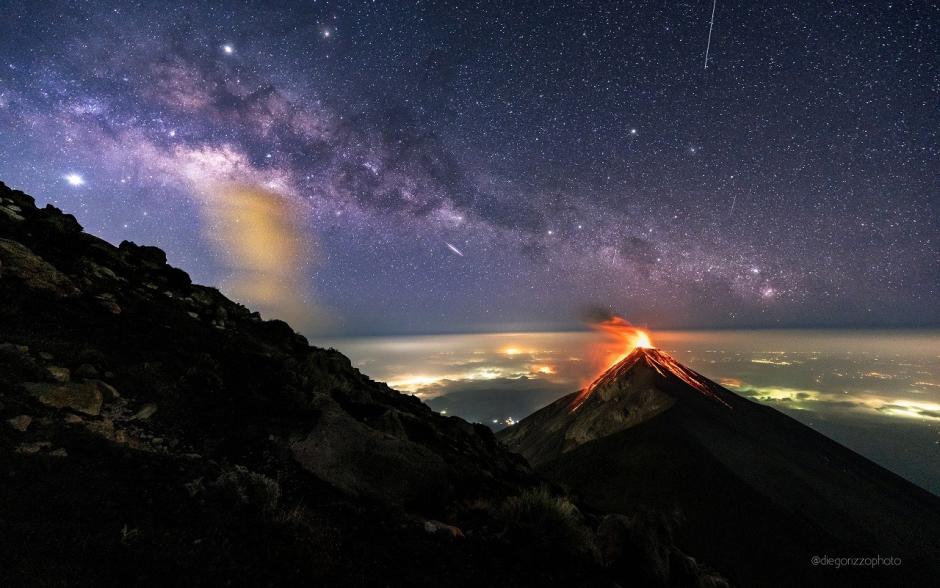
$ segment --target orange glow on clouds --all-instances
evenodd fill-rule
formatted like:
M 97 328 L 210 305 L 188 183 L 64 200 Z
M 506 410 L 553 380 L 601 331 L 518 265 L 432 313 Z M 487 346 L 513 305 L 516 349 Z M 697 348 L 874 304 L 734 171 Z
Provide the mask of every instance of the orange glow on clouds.
M 591 324 L 592 328 L 604 335 L 603 340 L 593 345 L 588 353 L 588 358 L 597 371 L 591 382 L 608 369 L 629 355 L 635 348 L 653 348 L 654 346 L 648 333 L 636 327 L 620 316 L 613 316 L 605 320 Z

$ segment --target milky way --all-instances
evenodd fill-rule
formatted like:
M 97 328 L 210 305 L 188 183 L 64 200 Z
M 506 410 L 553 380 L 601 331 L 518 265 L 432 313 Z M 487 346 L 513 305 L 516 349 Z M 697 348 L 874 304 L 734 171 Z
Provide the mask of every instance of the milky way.
M 172 263 L 250 304 L 291 302 L 290 315 L 310 313 L 309 329 L 325 334 L 559 328 L 577 325 L 583 308 L 601 305 L 654 328 L 773 326 L 903 326 L 940 324 L 940 189 L 939 9 L 928 4 L 719 2 L 706 67 L 701 67 L 713 3 L 704 1 L 666 3 L 311 2 L 207 4 L 175 9 L 163 3 L 87 2 L 7 2 L 0 31 L 0 179 L 76 215 L 87 230 L 115 242 L 127 239 L 164 247 Z M 284 258 L 252 253 L 258 230 L 242 227 L 233 194 L 260 195 L 276 216 L 260 216 L 265 231 L 291 226 L 276 242 Z M 260 271 L 281 289 L 240 285 L 245 263 L 266 263 Z

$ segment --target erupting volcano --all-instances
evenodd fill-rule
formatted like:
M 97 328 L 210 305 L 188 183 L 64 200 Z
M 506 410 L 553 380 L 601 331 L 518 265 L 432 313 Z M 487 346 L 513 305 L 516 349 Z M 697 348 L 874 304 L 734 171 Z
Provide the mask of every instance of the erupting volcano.
M 610 366 L 579 393 L 571 407 L 572 412 L 578 409 L 596 389 L 609 385 L 627 374 L 640 363 L 654 370 L 663 377 L 675 377 L 706 396 L 731 408 L 730 404 L 717 392 L 713 390 L 708 380 L 696 372 L 683 366 L 668 354 L 654 347 L 648 334 L 632 326 L 619 316 L 599 324 L 599 329 L 612 334 L 625 342 L 625 349 Z
M 936 497 L 778 411 L 736 395 L 653 346 L 648 335 L 618 318 L 601 322 L 596 327 L 621 345 L 605 350 L 614 361 L 584 389 L 561 398 L 497 434 L 502 442 L 525 458 L 542 474 L 583 498 L 594 509 L 636 517 L 653 511 L 683 522 L 675 524 L 679 548 L 722 571 L 734 584 L 755 585 L 813 583 L 813 567 L 792 564 L 823 553 L 906 553 L 912 568 L 935 566 L 933 554 L 940 550 L 940 525 Z M 884 579 L 900 583 L 904 569 L 884 569 Z M 842 579 L 848 581 L 856 571 L 842 569 Z M 879 571 L 866 570 L 869 583 Z

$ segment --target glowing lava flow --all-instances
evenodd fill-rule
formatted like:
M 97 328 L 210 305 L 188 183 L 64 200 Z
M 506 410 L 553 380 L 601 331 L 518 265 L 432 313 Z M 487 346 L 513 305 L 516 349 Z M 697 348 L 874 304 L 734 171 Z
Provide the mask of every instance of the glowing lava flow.
M 595 325 L 593 327 L 613 337 L 620 345 L 614 352 L 607 348 L 605 367 L 602 373 L 583 389 L 572 404 L 571 411 L 577 410 L 596 388 L 622 377 L 638 363 L 642 361 L 664 378 L 672 375 L 702 394 L 730 408 L 733 408 L 714 391 L 705 378 L 680 364 L 668 354 L 654 347 L 647 333 L 632 326 L 628 321 L 616 316 Z

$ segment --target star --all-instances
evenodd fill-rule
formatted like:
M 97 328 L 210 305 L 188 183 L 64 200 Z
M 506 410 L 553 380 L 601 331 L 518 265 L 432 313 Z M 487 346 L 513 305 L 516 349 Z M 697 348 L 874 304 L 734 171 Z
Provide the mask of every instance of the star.
M 85 184 L 85 180 L 80 174 L 72 172 L 65 175 L 64 178 L 65 180 L 70 186 L 77 187 L 81 186 Z
M 222 46 L 222 49 L 225 54 L 230 55 L 234 53 L 234 47 L 230 44 L 226 44 Z

